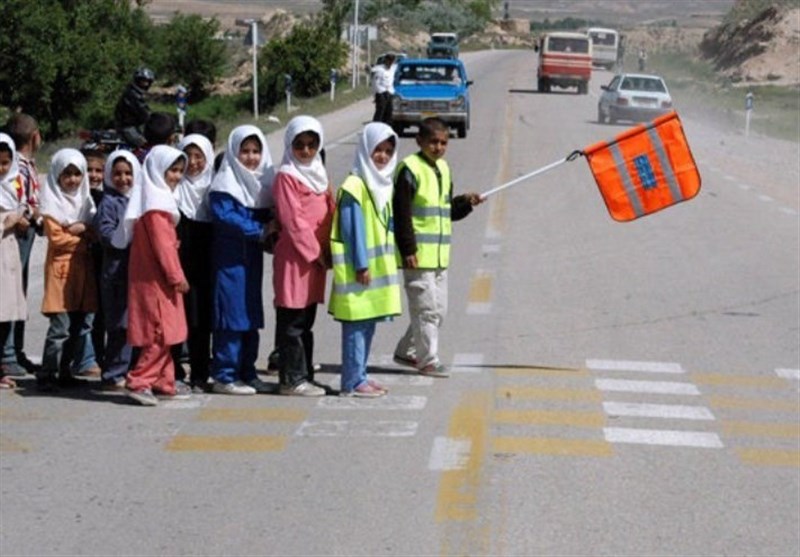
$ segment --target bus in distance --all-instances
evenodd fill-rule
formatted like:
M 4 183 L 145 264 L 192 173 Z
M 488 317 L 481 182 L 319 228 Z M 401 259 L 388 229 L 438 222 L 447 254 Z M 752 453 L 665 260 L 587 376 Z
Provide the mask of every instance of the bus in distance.
M 620 43 L 619 33 L 614 29 L 594 27 L 587 30 L 587 34 L 591 38 L 592 44 L 592 61 L 593 65 L 611 70 L 616 65 L 618 58 Z

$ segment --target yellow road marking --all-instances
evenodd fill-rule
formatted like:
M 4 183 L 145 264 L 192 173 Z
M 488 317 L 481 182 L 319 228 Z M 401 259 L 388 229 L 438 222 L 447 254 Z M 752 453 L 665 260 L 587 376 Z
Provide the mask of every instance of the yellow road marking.
M 589 412 L 579 412 L 544 410 L 494 410 L 493 417 L 494 423 L 503 424 L 534 425 L 564 425 L 578 427 L 585 427 L 600 428 L 606 425 L 606 417 L 603 413 Z
M 749 464 L 771 466 L 784 466 L 800 468 L 800 451 L 785 450 L 756 448 L 738 448 L 737 452 L 741 460 Z
M 477 272 L 471 281 L 469 296 L 468 301 L 471 303 L 489 303 L 491 300 L 492 282 L 492 278 L 491 274 Z
M 532 438 L 498 437 L 493 440 L 492 450 L 496 453 L 527 454 L 537 454 L 563 456 L 592 456 L 597 457 L 614 455 L 611 444 L 603 440 L 560 439 L 556 438 Z
M 776 389 L 785 389 L 788 384 L 785 379 L 777 377 L 738 375 L 719 373 L 693 373 L 687 377 L 695 383 L 707 385 L 730 386 L 748 387 Z
M 470 440 L 470 452 L 462 468 L 454 470 L 446 470 L 441 473 L 435 513 L 435 521 L 448 527 L 443 537 L 440 549 L 441 555 L 485 553 L 491 529 L 485 524 L 479 524 L 478 499 L 480 493 L 482 468 L 484 460 L 489 426 L 488 419 L 491 408 L 491 397 L 486 393 L 476 392 L 466 394 L 451 416 L 447 434 L 449 438 Z
M 501 387 L 496 390 L 496 397 L 500 398 L 524 400 L 548 400 L 601 402 L 603 399 L 601 392 L 594 390 L 566 389 L 558 388 L 546 388 L 519 386 Z
M 5 436 L 0 435 L 0 453 L 25 453 L 30 452 L 30 448 L 24 444 L 13 440 Z
M 729 435 L 752 436 L 779 437 L 800 437 L 800 424 L 796 423 L 763 423 L 736 421 L 721 421 L 724 432 Z
M 764 399 L 756 399 L 729 397 L 715 395 L 708 397 L 709 403 L 713 408 L 730 409 L 745 409 L 775 411 L 782 411 L 800 413 L 800 402 L 796 401 L 794 402 Z
M 196 452 L 270 452 L 284 450 L 287 438 L 278 436 L 201 436 L 177 435 L 168 444 L 165 450 L 179 452 L 183 451 Z
M 261 408 L 239 409 L 225 408 L 227 409 L 212 409 L 206 408 L 201 410 L 198 419 L 202 421 L 245 422 L 279 421 L 298 422 L 302 421 L 307 417 L 307 412 L 303 410 L 287 408 Z

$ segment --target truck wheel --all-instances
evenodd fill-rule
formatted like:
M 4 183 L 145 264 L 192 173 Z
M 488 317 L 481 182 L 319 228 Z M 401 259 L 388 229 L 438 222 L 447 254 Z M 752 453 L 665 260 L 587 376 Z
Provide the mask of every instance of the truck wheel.
M 466 138 L 467 134 L 467 130 L 466 123 L 461 123 L 457 125 L 457 134 L 458 138 Z
M 578 85 L 578 94 L 587 94 L 588 92 L 588 84 L 587 82 L 583 82 Z
M 546 78 L 539 78 L 538 83 L 538 91 L 541 93 L 545 93 L 549 92 L 549 86 Z
M 600 124 L 604 124 L 606 122 L 606 118 L 601 107 L 598 105 L 597 115 L 597 119 Z
M 609 115 L 609 121 L 611 124 L 615 124 L 617 122 L 617 118 L 614 112 L 613 107 L 609 107 L 609 112 L 608 117 Z
M 392 124 L 392 128 L 394 131 L 398 136 L 399 137 L 403 137 L 403 135 L 405 128 L 403 125 L 394 123 L 396 124 Z

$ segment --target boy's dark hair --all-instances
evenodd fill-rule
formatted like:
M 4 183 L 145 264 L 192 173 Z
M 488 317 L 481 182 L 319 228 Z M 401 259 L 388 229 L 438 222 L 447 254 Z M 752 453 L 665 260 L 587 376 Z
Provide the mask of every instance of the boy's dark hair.
M 90 159 L 100 159 L 104 161 L 106 160 L 106 154 L 102 151 L 98 149 L 84 148 L 79 151 L 84 155 L 87 160 Z
M 162 112 L 152 112 L 144 124 L 143 134 L 149 145 L 160 145 L 170 143 L 173 136 L 177 132 L 175 118 L 170 114 Z
M 435 133 L 442 132 L 449 133 L 449 128 L 444 121 L 437 117 L 430 117 L 425 119 L 419 124 L 418 137 L 425 139 L 432 137 Z
M 186 123 L 184 131 L 184 135 L 197 134 L 205 136 L 213 145 L 216 144 L 216 136 L 217 132 L 215 124 L 209 120 L 201 119 L 194 119 Z
M 6 132 L 15 142 L 17 149 L 28 144 L 37 130 L 39 129 L 38 124 L 32 116 L 24 113 L 14 113 L 8 119 L 5 126 Z
M 12 154 L 12 150 L 10 144 L 3 142 L 1 143 L 0 144 L 0 153 L 4 152 L 9 153 L 10 156 Z

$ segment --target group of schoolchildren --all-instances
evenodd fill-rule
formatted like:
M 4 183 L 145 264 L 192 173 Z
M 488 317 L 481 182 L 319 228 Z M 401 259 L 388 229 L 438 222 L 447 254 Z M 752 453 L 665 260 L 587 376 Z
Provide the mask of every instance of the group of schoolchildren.
M 0 341 L 4 345 L 0 371 L 0 387 L 14 388 L 13 376 L 33 368 L 39 390 L 54 391 L 83 382 L 75 376 L 99 374 L 104 389 L 122 391 L 142 405 L 155 406 L 159 399 L 182 399 L 200 391 L 242 396 L 265 393 L 319 397 L 335 391 L 315 380 L 313 329 L 318 306 L 324 302 L 328 270 L 333 269 L 328 311 L 342 326 L 340 396 L 383 397 L 388 389 L 367 376 L 367 362 L 376 324 L 401 315 L 400 269 L 410 310 L 410 325 L 395 349 L 394 360 L 425 376 L 448 377 L 438 355 L 438 335 L 446 310 L 451 221 L 465 217 L 482 199 L 477 193 L 453 196 L 450 171 L 444 157 L 450 133 L 445 123 L 433 117 L 422 123 L 416 140 L 420 150 L 398 163 L 398 137 L 387 124 L 372 121 L 360 133 L 352 170 L 335 193 L 324 163 L 324 134 L 320 122 L 311 116 L 295 116 L 286 127 L 283 160 L 273 165 L 264 133 L 251 124 L 237 127 L 230 134 L 223 154 L 214 158 L 214 124 L 204 121 L 190 122 L 176 147 L 157 140 L 135 154 L 121 149 L 106 155 L 63 148 L 53 155 L 45 184 L 39 185 L 33 159 L 41 140 L 34 118 L 15 113 L 0 136 L 0 269 L 2 296 L 0 307 Z M 36 230 L 48 238 L 41 312 L 50 319 L 40 367 L 26 358 L 18 329 L 24 328 L 30 247 Z M 272 254 L 278 386 L 258 377 L 259 332 L 264 326 L 262 282 L 265 251 Z M 188 356 L 190 374 L 182 368 Z

